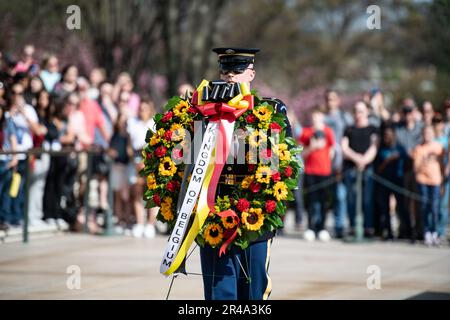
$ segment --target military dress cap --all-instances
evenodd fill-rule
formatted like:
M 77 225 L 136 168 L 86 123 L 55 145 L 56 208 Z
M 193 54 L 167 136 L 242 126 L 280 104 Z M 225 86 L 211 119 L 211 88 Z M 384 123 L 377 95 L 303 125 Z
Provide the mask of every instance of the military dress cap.
M 225 47 L 211 49 L 218 55 L 219 60 L 218 60 L 220 68 L 224 71 L 231 70 L 239 70 L 243 71 L 252 63 L 254 63 L 255 54 L 261 50 L 257 48 L 247 48 Z

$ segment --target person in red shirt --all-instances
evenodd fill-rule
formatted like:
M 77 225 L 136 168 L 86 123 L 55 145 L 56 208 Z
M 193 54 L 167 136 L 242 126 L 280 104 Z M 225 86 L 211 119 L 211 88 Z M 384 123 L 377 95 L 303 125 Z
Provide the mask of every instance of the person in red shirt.
M 326 189 L 316 187 L 331 177 L 332 156 L 335 142 L 333 130 L 325 125 L 325 114 L 318 108 L 314 108 L 311 114 L 311 126 L 304 128 L 298 142 L 305 148 L 302 153 L 304 160 L 305 167 L 304 171 L 305 175 L 305 188 L 309 189 L 306 199 L 308 215 L 308 225 L 309 229 L 304 234 L 305 239 L 311 241 L 315 239 L 316 235 L 322 241 L 327 241 L 331 238 L 325 227 L 326 210 L 325 205 L 327 198 L 327 194 Z

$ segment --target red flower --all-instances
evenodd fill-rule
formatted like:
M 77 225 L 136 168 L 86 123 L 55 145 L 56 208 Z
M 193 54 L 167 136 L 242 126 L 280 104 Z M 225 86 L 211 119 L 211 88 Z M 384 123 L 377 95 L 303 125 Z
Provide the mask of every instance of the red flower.
M 246 115 L 245 121 L 246 119 L 246 122 L 250 124 L 255 122 L 256 120 L 256 116 L 252 114 L 251 114 L 247 116 Z
M 161 199 L 159 195 L 160 194 L 154 194 L 152 198 L 155 204 L 158 206 L 161 204 Z
M 250 207 L 250 202 L 247 200 L 243 198 L 242 198 L 240 199 L 239 199 L 237 204 L 236 206 L 238 210 L 242 212 L 247 211 Z
M 249 164 L 248 167 L 248 172 L 253 172 L 255 170 L 256 166 L 255 164 Z
M 292 167 L 288 166 L 285 168 L 284 175 L 289 178 L 292 174 L 293 172 Z
M 158 146 L 160 147 L 156 148 L 155 152 L 154 152 L 157 157 L 161 157 L 160 158 L 165 156 L 167 152 L 167 148 L 164 146 Z
M 255 182 L 251 182 L 250 186 L 249 187 L 250 190 L 254 193 L 255 193 L 259 192 L 261 185 L 260 183 Z
M 272 122 L 269 127 L 270 127 L 271 130 L 275 132 L 279 132 L 282 129 L 280 125 L 276 122 Z
M 166 122 L 170 121 L 173 116 L 173 112 L 171 111 L 170 111 L 166 113 L 161 120 L 161 121 L 165 123 Z
M 174 180 L 170 181 L 167 185 L 167 190 L 171 191 L 169 192 L 174 192 L 178 190 L 180 186 L 179 182 L 177 181 L 172 181 Z
M 193 114 L 197 113 L 197 108 L 193 107 L 190 107 L 187 111 L 188 113 L 192 113 Z
M 153 153 L 147 153 L 146 158 L 148 159 L 146 160 L 151 160 L 153 156 Z
M 172 136 L 172 132 L 169 130 L 164 133 L 164 137 L 167 141 L 171 141 Z
M 276 201 L 272 200 L 267 200 L 265 204 L 265 208 L 266 212 L 270 213 L 274 211 L 275 211 L 276 207 Z
M 181 160 L 183 157 L 183 149 L 174 149 L 172 152 L 173 159 L 176 160 Z
M 269 160 L 272 156 L 272 152 L 271 149 L 267 148 L 266 150 L 261 150 L 260 153 L 260 158 L 265 160 Z
M 272 178 L 274 182 L 276 182 L 280 181 L 281 177 L 280 173 L 278 171 L 274 171 L 272 174 Z

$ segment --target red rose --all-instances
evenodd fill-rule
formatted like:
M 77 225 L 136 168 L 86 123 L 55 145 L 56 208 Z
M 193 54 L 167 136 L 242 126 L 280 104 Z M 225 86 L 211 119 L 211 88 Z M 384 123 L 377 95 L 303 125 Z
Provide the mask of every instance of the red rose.
M 175 149 L 172 151 L 172 155 L 174 159 L 175 160 L 181 160 L 183 157 L 183 149 Z
M 240 199 L 239 199 L 237 204 L 236 206 L 238 210 L 242 212 L 247 211 L 250 207 L 250 202 L 247 200 L 243 198 L 242 198 Z
M 288 166 L 288 168 L 287 166 L 284 172 L 284 175 L 289 178 L 292 174 L 293 172 L 292 167 Z
M 170 121 L 173 116 L 173 112 L 171 111 L 170 111 L 166 113 L 161 120 L 161 121 L 165 123 L 166 122 Z
M 167 148 L 164 146 L 159 146 L 155 151 L 155 155 L 160 158 L 165 156 L 167 152 Z
M 254 193 L 255 193 L 259 192 L 261 185 L 260 183 L 255 182 L 251 182 L 250 186 L 249 187 L 250 190 Z
M 265 208 L 266 212 L 270 213 L 274 211 L 275 211 L 276 207 L 276 202 L 273 200 L 267 200 L 265 204 Z
M 280 173 L 278 171 L 274 171 L 272 174 L 272 178 L 274 182 L 280 181 L 281 177 Z
M 151 160 L 153 156 L 153 153 L 147 153 L 146 158 L 148 159 L 146 160 Z
M 175 181 L 171 180 L 173 181 L 170 181 L 167 185 L 167 190 L 171 191 L 169 192 L 174 192 L 178 190 L 180 186 L 179 182 Z
M 158 206 L 161 204 L 161 199 L 159 195 L 160 194 L 154 194 L 152 198 L 155 204 Z
M 251 114 L 247 116 L 246 115 L 246 119 L 245 117 L 246 122 L 250 124 L 255 122 L 256 120 L 256 119 L 255 115 Z
M 172 136 L 172 132 L 169 130 L 164 133 L 164 137 L 167 141 L 171 141 Z
M 270 127 L 271 130 L 275 132 L 279 132 L 282 129 L 280 125 L 276 122 L 272 122 L 269 127 Z
M 271 149 L 267 149 L 265 150 L 261 150 L 260 154 L 260 158 L 265 160 L 269 160 L 272 156 L 272 152 Z

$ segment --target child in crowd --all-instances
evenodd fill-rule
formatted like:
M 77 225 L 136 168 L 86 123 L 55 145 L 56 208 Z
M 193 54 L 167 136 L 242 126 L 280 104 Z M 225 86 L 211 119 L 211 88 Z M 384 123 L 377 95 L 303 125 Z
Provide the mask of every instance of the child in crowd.
M 444 149 L 440 143 L 434 140 L 435 136 L 434 130 L 432 126 L 428 125 L 423 128 L 423 143 L 415 147 L 412 157 L 414 162 L 414 170 L 416 179 L 422 199 L 421 200 L 421 212 L 423 217 L 424 229 L 424 238 L 426 246 L 439 245 L 439 240 L 437 232 L 437 219 L 439 211 L 440 187 L 443 181 L 443 157 Z

